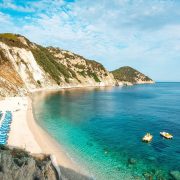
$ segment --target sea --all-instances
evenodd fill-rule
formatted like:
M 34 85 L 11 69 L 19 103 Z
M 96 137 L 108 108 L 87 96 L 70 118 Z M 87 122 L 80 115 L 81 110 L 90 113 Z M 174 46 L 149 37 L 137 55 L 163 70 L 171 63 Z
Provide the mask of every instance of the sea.
M 173 174 L 180 172 L 180 83 L 162 83 L 117 87 L 91 88 L 81 88 L 69 89 L 51 92 L 38 92 L 33 95 L 33 112 L 37 123 L 55 139 L 66 151 L 71 158 L 76 162 L 80 164 L 89 172 L 93 179 L 102 180 L 142 180 L 140 179 L 169 180 L 174 179 Z M 149 143 L 142 142 L 142 137 L 148 132 L 153 135 L 153 140 Z M 170 132 L 173 136 L 173 140 L 168 140 L 160 136 L 161 131 Z

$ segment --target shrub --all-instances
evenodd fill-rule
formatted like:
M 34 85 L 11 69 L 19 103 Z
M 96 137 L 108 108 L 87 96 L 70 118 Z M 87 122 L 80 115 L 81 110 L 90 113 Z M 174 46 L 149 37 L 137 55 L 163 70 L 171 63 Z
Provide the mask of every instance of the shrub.
M 85 65 L 81 64 L 75 64 L 75 67 L 79 69 L 85 69 Z
M 96 73 L 94 72 L 90 72 L 92 71 L 88 70 L 87 73 L 89 77 L 93 77 L 96 82 L 101 82 Z
M 40 86 L 41 84 L 40 80 L 37 80 L 37 82 Z
M 69 67 L 70 74 L 71 72 L 72 77 L 77 79 L 76 73 L 71 69 Z
M 91 65 L 93 69 L 104 70 L 105 72 L 105 69 L 103 65 L 93 60 L 86 60 L 86 64 L 89 65 Z
M 86 77 L 86 75 L 85 71 L 78 71 L 78 73 L 84 77 Z
M 63 53 L 64 57 L 69 59 L 73 59 L 76 58 L 72 55 L 68 53 Z
M 27 48 L 27 45 L 23 44 L 18 38 L 18 37 L 22 37 L 22 36 L 14 34 L 8 33 L 3 33 L 5 34 L 0 34 L 0 41 L 1 41 L 10 46 L 22 48 Z M 26 39 L 28 43 L 30 42 Z
M 63 75 L 65 78 L 66 82 L 69 80 L 67 79 L 71 77 L 71 75 L 67 67 L 61 63 L 57 62 L 55 57 L 45 48 L 40 46 L 37 46 L 39 47 L 35 49 L 31 49 L 34 56 L 38 64 L 43 68 L 45 72 L 49 73 L 49 74 L 56 82 L 59 85 L 61 81 L 61 78 L 59 78 Z M 71 72 L 73 73 L 72 70 Z
M 65 79 L 66 82 L 69 83 L 69 78 L 76 78 L 78 81 L 78 79 L 75 72 L 69 67 L 69 68 L 64 65 L 61 63 L 56 60 L 58 60 L 48 49 L 41 46 L 37 46 L 39 47 L 35 49 L 31 49 L 32 52 L 38 64 L 43 68 L 45 72 L 49 73 L 51 77 L 55 80 L 58 85 L 60 85 L 61 80 L 61 76 L 63 75 Z
M 95 73 L 92 73 L 92 75 L 95 81 L 98 82 L 102 82 L 100 80 Z
M 3 38 L 16 41 L 17 39 L 17 35 L 10 33 L 2 33 L 4 34 L 0 34 L 0 38 Z

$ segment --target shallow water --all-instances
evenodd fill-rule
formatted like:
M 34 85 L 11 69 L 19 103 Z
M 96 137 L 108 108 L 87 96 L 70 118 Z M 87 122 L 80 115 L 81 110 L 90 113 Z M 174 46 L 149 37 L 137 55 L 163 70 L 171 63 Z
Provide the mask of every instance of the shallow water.
M 154 179 L 171 179 L 169 172 L 172 170 L 180 170 L 180 83 L 157 83 L 153 85 L 141 85 L 129 87 L 101 88 L 96 88 L 63 90 L 58 92 L 50 93 L 38 93 L 34 95 L 33 102 L 35 117 L 38 123 L 64 147 L 73 159 L 84 166 L 92 175 L 96 179 L 104 180 L 137 179 L 144 179 L 152 177 Z M 141 138 L 147 131 L 154 135 L 153 141 L 148 144 L 141 142 Z M 160 131 L 168 131 L 174 135 L 174 140 L 169 140 L 163 139 L 159 134 Z

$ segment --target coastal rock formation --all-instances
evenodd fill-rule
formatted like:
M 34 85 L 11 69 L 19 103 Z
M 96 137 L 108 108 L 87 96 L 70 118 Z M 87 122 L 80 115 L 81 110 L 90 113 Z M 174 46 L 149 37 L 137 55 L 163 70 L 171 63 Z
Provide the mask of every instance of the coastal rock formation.
M 155 82 L 147 76 L 146 76 L 140 72 L 128 66 L 124 66 L 126 67 L 122 67 L 113 71 L 112 70 L 112 75 L 113 73 L 114 77 L 117 81 L 117 85 L 126 85 L 143 84 L 151 84 Z
M 57 180 L 58 178 L 57 174 L 54 167 L 51 162 L 49 156 L 42 155 L 34 156 L 20 149 L 11 149 L 7 147 L 1 146 L 0 149 L 0 179 L 3 180 L 16 180 L 14 179 L 23 180 L 33 180 L 31 179 L 38 180 Z
M 140 83 L 152 83 L 153 81 L 146 76 L 136 71 L 129 67 L 127 68 L 121 68 L 112 72 L 112 73 L 107 71 L 102 64 L 92 60 L 89 60 L 81 56 L 76 54 L 59 48 L 49 47 L 43 47 L 32 42 L 23 36 L 15 34 L 6 33 L 0 35 L 0 97 L 13 96 L 20 96 L 25 95 L 29 92 L 42 88 L 46 89 L 50 89 L 70 87 L 104 86 L 127 85 L 135 84 Z M 131 78 L 129 78 L 129 70 L 131 71 Z M 128 71 L 125 70 L 129 69 Z

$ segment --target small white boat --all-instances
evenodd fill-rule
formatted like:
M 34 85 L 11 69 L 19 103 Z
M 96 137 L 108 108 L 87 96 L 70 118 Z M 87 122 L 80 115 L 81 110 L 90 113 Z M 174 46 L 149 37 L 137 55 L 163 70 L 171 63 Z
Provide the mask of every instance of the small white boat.
M 153 136 L 149 133 L 147 133 L 142 139 L 142 141 L 147 142 L 151 142 L 153 138 Z
M 160 132 L 160 135 L 166 138 L 167 139 L 172 139 L 173 137 L 174 136 L 166 132 Z

